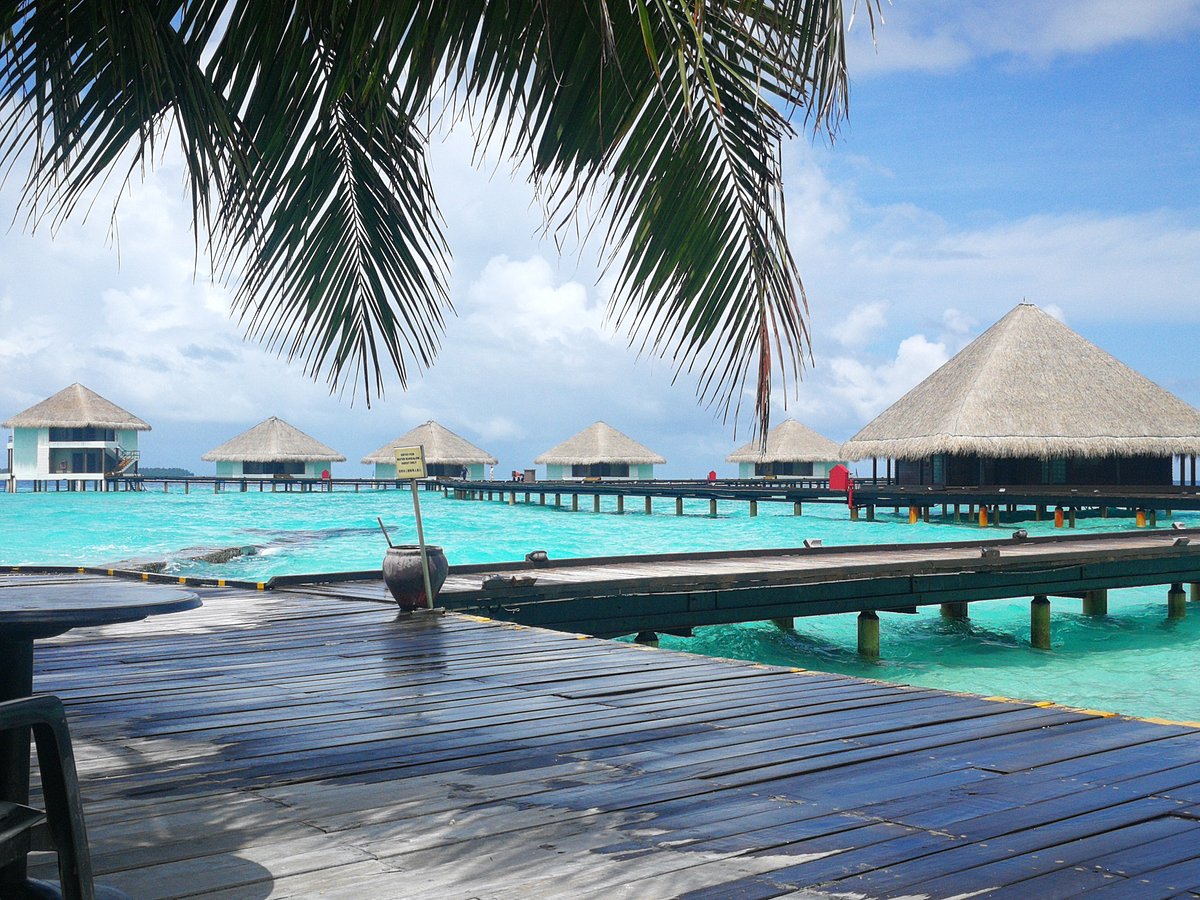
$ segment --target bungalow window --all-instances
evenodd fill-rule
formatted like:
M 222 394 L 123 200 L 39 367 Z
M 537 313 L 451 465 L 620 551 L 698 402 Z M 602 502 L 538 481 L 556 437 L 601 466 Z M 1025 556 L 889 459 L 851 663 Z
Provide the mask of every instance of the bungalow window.
M 427 475 L 431 477 L 452 477 L 456 478 L 462 476 L 464 468 L 469 468 L 459 464 L 435 463 L 427 463 L 426 466 Z
M 755 463 L 755 476 L 773 476 L 811 477 L 813 473 L 813 462 L 784 461 L 775 461 L 777 462 Z
M 71 443 L 90 442 L 115 442 L 115 429 L 88 427 L 67 428 L 60 427 L 49 429 L 49 442 Z
M 264 462 L 244 461 L 243 466 L 243 474 L 250 475 L 305 475 L 305 463 L 301 461 L 272 461 Z
M 602 477 L 629 477 L 629 465 L 625 463 L 598 463 L 586 465 L 572 465 L 571 469 L 572 477 L 579 478 Z

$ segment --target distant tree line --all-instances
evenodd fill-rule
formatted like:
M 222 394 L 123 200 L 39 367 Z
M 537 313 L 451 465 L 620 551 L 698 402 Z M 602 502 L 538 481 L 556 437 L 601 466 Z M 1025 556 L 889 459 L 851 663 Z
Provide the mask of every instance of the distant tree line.
M 156 478 L 170 478 L 193 477 L 194 473 L 186 469 L 173 467 L 158 468 L 154 467 L 139 467 L 139 474 L 145 477 Z

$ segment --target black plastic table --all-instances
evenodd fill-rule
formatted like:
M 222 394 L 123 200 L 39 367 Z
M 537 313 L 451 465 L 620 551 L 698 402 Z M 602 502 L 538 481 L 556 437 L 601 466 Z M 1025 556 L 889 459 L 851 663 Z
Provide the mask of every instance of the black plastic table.
M 201 601 L 194 593 L 171 586 L 116 581 L 106 582 L 45 583 L 37 579 L 15 579 L 7 584 L 0 579 L 0 701 L 30 696 L 33 685 L 33 641 L 58 635 L 75 628 L 137 621 L 153 615 L 182 611 L 201 606 Z M 27 733 L 9 732 L 0 735 L 0 798 L 27 806 L 29 798 L 30 739 Z M 24 859 L 0 870 L 0 885 L 24 880 Z

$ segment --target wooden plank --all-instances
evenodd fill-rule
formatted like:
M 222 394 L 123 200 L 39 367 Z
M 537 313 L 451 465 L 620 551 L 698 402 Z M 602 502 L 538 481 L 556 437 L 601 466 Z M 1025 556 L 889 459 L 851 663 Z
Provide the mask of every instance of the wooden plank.
M 67 699 L 97 856 L 108 882 L 148 897 L 180 894 L 391 897 L 420 891 L 429 896 L 564 894 L 627 897 L 708 891 L 716 896 L 775 896 L 811 888 L 875 895 L 925 884 L 972 891 L 1027 883 L 1049 891 L 1119 880 L 1148 891 L 1187 882 L 1189 842 L 1200 836 L 1192 791 L 1200 774 L 1200 740 L 1195 731 L 825 675 L 718 661 L 451 616 L 431 624 L 400 620 L 381 604 L 293 590 L 282 592 L 213 591 L 201 609 L 165 622 L 74 632 L 39 646 L 39 686 L 61 690 Z M 1136 875 L 1106 871 L 1102 863 L 1154 838 L 1160 845 Z

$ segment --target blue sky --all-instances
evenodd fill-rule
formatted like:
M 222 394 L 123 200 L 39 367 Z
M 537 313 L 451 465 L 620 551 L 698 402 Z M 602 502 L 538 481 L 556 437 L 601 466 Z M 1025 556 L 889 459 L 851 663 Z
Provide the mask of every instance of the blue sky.
M 860 14 L 852 32 L 850 119 L 835 143 L 800 137 L 786 151 L 789 228 L 812 306 L 815 367 L 774 416 L 794 415 L 836 440 L 847 437 L 1023 298 L 1051 309 L 1077 331 L 1198 406 L 1200 374 L 1194 351 L 1200 332 L 1200 74 L 1195 47 L 1200 28 L 1200 0 L 1165 0 L 1145 5 L 1102 0 L 968 4 L 896 0 L 871 43 Z M 50 234 L 10 231 L 0 251 L 0 414 L 7 417 L 78 379 L 152 423 L 143 443 L 146 463 L 210 471 L 202 452 L 270 415 L 279 415 L 350 457 L 338 472 L 358 473 L 358 459 L 424 419 L 435 418 L 501 457 L 500 470 L 524 467 L 536 454 L 601 418 L 667 456 L 666 474 L 697 476 L 716 466 L 746 436 L 695 403 L 692 385 L 660 360 L 640 359 L 603 319 L 607 285 L 594 266 L 596 247 L 570 248 L 563 258 L 539 234 L 540 216 L 520 172 L 471 166 L 472 138 L 461 130 L 439 138 L 430 153 L 454 257 L 452 294 L 459 315 L 449 322 L 440 361 L 406 393 L 395 387 L 369 410 L 307 381 L 301 372 L 242 339 L 227 314 L 228 290 L 193 275 L 193 249 L 179 170 L 171 159 L 121 201 L 115 250 L 103 210 Z M 16 190 L 11 180 L 0 192 L 0 210 L 12 216 Z

